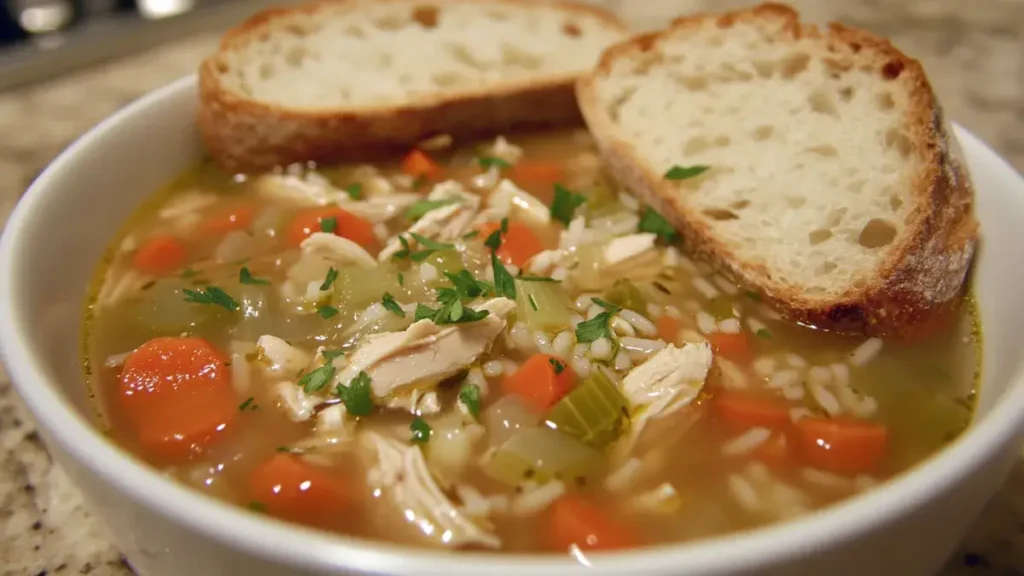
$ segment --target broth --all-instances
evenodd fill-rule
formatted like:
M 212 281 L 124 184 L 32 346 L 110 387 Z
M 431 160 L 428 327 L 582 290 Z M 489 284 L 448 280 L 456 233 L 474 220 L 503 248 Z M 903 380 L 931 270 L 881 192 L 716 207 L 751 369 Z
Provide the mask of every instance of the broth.
M 374 166 L 292 167 L 266 175 L 234 176 L 203 163 L 146 204 L 119 235 L 100 271 L 86 313 L 86 368 L 103 424 L 114 440 L 187 485 L 210 496 L 331 531 L 416 545 L 526 552 L 621 548 L 682 541 L 760 526 L 828 506 L 909 469 L 956 437 L 969 423 L 978 368 L 979 335 L 969 299 L 943 329 L 911 344 L 835 335 L 788 323 L 749 293 L 685 254 L 657 214 L 639 206 L 605 175 L 588 135 L 567 131 L 511 137 Z

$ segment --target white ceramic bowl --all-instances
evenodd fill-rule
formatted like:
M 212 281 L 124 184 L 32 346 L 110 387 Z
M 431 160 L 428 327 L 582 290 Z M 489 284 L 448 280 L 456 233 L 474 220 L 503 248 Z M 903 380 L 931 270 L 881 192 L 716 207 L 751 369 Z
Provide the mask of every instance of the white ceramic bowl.
M 16 387 L 36 417 L 47 445 L 111 528 L 123 552 L 142 576 L 328 574 L 544 575 L 595 574 L 810 575 L 933 574 L 953 550 L 985 502 L 1001 484 L 1019 451 L 1024 411 L 1021 344 L 1024 325 L 1024 270 L 1016 251 L 1024 242 L 1024 179 L 965 129 L 956 129 L 978 190 L 977 209 L 985 241 L 974 273 L 984 328 L 984 376 L 975 425 L 950 447 L 917 468 L 872 491 L 796 521 L 703 541 L 593 558 L 589 568 L 564 557 L 431 552 L 325 534 L 278 522 L 203 496 L 172 481 L 108 441 L 93 425 L 93 412 L 80 367 L 82 316 L 86 283 L 115 232 L 143 200 L 200 158 L 201 150 L 193 124 L 197 105 L 195 80 L 188 77 L 142 98 L 97 126 L 66 150 L 33 184 L 8 221 L 0 246 L 0 349 Z

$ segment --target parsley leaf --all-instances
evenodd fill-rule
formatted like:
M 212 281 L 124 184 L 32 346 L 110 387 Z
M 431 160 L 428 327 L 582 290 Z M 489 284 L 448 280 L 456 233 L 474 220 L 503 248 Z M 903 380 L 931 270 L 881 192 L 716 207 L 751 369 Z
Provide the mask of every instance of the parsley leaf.
M 410 233 L 410 236 L 424 249 L 416 252 L 412 251 L 408 241 L 402 234 L 398 237 L 401 244 L 402 248 L 393 255 L 394 259 L 408 258 L 416 262 L 421 262 L 437 251 L 454 249 L 456 247 L 452 244 L 439 242 L 415 233 Z
M 489 315 L 489 311 L 485 310 L 476 310 L 463 306 L 459 300 L 456 298 L 445 303 L 438 308 L 432 308 L 423 304 L 418 304 L 414 314 L 415 321 L 420 321 L 425 319 L 433 321 L 436 325 L 441 325 L 463 323 L 469 323 L 481 320 Z M 458 303 L 458 307 L 456 310 L 456 303 Z
M 322 232 L 326 233 L 331 234 L 335 233 L 337 226 L 337 218 L 333 216 L 322 218 L 320 222 L 320 228 Z
M 200 272 L 191 267 L 187 267 L 180 272 L 180 277 L 186 279 L 198 276 Z
M 250 396 L 245 400 L 241 403 L 240 403 L 238 407 L 239 411 L 244 411 L 248 409 L 255 410 L 259 407 L 254 403 L 254 397 Z
M 533 294 L 529 294 L 528 301 L 532 309 L 535 311 L 539 310 L 537 303 Z
M 572 221 L 576 209 L 586 201 L 586 197 L 571 191 L 559 184 L 554 184 L 554 198 L 550 208 L 551 217 L 567 226 Z
M 404 318 L 406 315 L 404 311 L 391 294 L 387 292 L 385 292 L 382 299 L 382 304 L 385 309 L 399 316 Z
M 400 272 L 397 275 L 397 280 L 400 287 L 404 287 L 404 274 Z
M 495 251 L 499 249 L 502 243 L 501 236 L 502 235 L 500 229 L 496 229 L 488 235 L 484 242 L 485 245 L 493 251 Z
M 408 208 L 405 215 L 410 220 L 417 220 L 429 212 L 442 207 L 454 204 L 460 203 L 462 199 L 455 197 L 438 200 L 422 200 L 417 202 Z
M 349 196 L 353 200 L 363 200 L 362 189 L 362 183 L 356 182 L 344 188 L 344 190 Z
M 372 400 L 371 377 L 364 371 L 360 371 L 349 383 L 347 387 L 339 384 L 336 390 L 336 395 L 342 400 L 349 414 L 356 416 L 368 416 L 372 411 L 374 406 Z
M 773 337 L 773 333 L 766 328 L 761 328 L 756 331 L 756 335 L 761 338 L 771 340 Z
M 565 366 L 559 359 L 552 357 L 548 361 L 552 367 L 556 375 L 560 374 L 565 370 Z
M 247 267 L 242 267 L 239 272 L 239 281 L 241 284 L 256 285 L 269 285 L 270 281 L 266 279 L 253 277 L 250 271 Z
M 324 305 L 317 308 L 316 313 L 324 319 L 329 319 L 333 317 L 339 313 L 338 309 L 332 306 L 328 305 Z
M 611 313 L 615 313 L 622 309 L 618 306 L 608 302 L 602 299 L 597 297 L 593 297 L 591 301 L 599 306 L 603 308 Z
M 215 286 L 209 286 L 205 289 L 194 290 L 188 289 L 183 289 L 185 302 L 200 304 L 211 304 L 220 306 L 232 312 L 238 309 L 241 306 L 233 298 L 221 289 Z
M 518 280 L 526 282 L 539 282 L 556 283 L 560 283 L 561 281 L 551 277 L 547 277 L 535 275 L 521 275 L 517 277 Z
M 321 366 L 303 375 L 298 381 L 298 385 L 302 387 L 305 392 L 310 393 L 316 392 L 324 388 L 334 377 L 336 370 L 332 363 L 326 363 Z
M 403 235 L 399 235 L 398 239 L 402 248 L 393 254 L 393 259 L 400 259 L 410 257 L 411 253 L 411 249 L 407 239 Z
M 710 169 L 710 166 L 703 165 L 687 166 L 673 165 L 664 175 L 664 179 L 669 180 L 686 180 L 697 176 L 705 172 Z
M 465 300 L 471 300 L 485 294 L 488 290 L 489 286 L 480 282 L 467 270 L 463 269 L 456 273 L 444 272 L 444 275 L 452 282 L 459 297 Z
M 325 291 L 331 288 L 331 287 L 337 278 L 339 273 L 337 269 L 330 267 L 327 272 L 324 282 L 321 284 L 320 289 L 321 291 Z
M 429 440 L 432 433 L 432 430 L 428 423 L 420 417 L 418 416 L 410 423 L 410 429 L 412 433 L 411 442 L 418 444 L 426 444 Z
M 513 300 L 516 298 L 516 290 L 513 276 L 501 262 L 493 251 L 491 257 L 494 279 L 495 289 L 498 295 L 504 296 Z
M 458 395 L 458 398 L 465 406 L 467 410 L 474 418 L 478 418 L 480 413 L 481 393 L 479 386 L 475 384 L 468 384 L 463 386 Z
M 476 238 L 479 234 L 479 230 L 473 230 L 469 232 L 468 231 L 465 235 L 464 233 L 461 238 L 465 240 Z
M 332 361 L 339 357 L 344 356 L 344 352 L 340 350 L 330 350 L 326 349 L 321 352 L 321 355 L 328 361 Z
M 478 163 L 482 168 L 487 169 L 492 167 L 503 168 L 508 168 L 512 165 L 507 161 L 499 157 L 491 156 L 484 156 L 477 159 Z
M 609 324 L 611 318 L 611 314 L 607 311 L 597 314 L 594 318 L 578 323 L 575 332 L 578 343 L 587 343 L 595 341 L 603 337 L 614 339 Z
M 421 246 L 426 249 L 435 251 L 455 249 L 454 245 L 449 243 L 439 242 L 415 233 L 409 233 L 419 244 Z
M 672 225 L 662 216 L 648 205 L 642 214 L 637 228 L 639 232 L 654 233 L 661 239 L 668 243 L 674 243 L 678 238 L 678 234 Z
M 502 235 L 508 235 L 508 229 L 509 221 L 507 217 L 502 217 L 499 224 L 499 229 Z

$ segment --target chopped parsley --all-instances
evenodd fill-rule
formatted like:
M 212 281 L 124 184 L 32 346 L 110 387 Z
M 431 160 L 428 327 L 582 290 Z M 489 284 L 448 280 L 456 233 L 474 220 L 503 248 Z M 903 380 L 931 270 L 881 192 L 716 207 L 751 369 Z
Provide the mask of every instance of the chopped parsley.
M 292 448 L 293 447 L 285 446 L 278 446 L 275 450 L 276 452 L 281 453 L 297 453 L 297 450 Z
M 502 217 L 499 224 L 499 229 L 502 235 L 507 235 L 508 231 L 509 221 L 507 217 Z
M 420 417 L 418 416 L 410 423 L 410 429 L 412 433 L 411 441 L 416 444 L 426 444 L 429 440 L 432 433 L 432 430 L 428 423 Z
M 345 386 L 339 384 L 336 390 L 336 394 L 343 402 L 349 414 L 356 416 L 366 416 L 370 414 L 374 407 L 372 397 L 371 378 L 365 371 L 361 371 Z
M 565 370 L 565 366 L 559 359 L 552 357 L 548 361 L 552 367 L 556 375 L 560 374 Z
M 490 233 L 484 241 L 484 245 L 494 251 L 498 250 L 500 247 L 502 242 L 501 238 L 502 234 L 500 228 Z
M 756 331 L 757 336 L 764 339 L 771 340 L 773 336 L 772 332 L 766 328 L 761 328 Z
M 239 404 L 238 408 L 240 411 L 251 410 L 255 410 L 259 407 L 253 402 L 256 400 L 251 396 Z
M 479 234 L 479 230 L 473 230 L 469 232 L 468 231 L 465 235 L 464 233 L 461 238 L 465 240 L 476 238 Z
M 339 357 L 344 356 L 344 352 L 340 350 L 330 350 L 326 349 L 321 352 L 321 355 L 328 361 L 332 361 Z
M 307 393 L 313 393 L 319 391 L 329 384 L 335 374 L 336 370 L 333 364 L 328 362 L 304 375 L 299 379 L 298 384 Z
M 491 257 L 494 279 L 495 290 L 497 294 L 513 300 L 516 298 L 516 290 L 513 276 L 511 274 L 498 258 L 496 254 L 492 252 Z
M 406 315 L 404 311 L 391 294 L 387 292 L 385 292 L 382 298 L 382 304 L 385 309 L 399 316 L 404 318 Z
M 597 297 L 592 297 L 591 301 L 599 306 L 612 313 L 618 312 L 621 308 L 614 304 L 608 302 L 602 299 Z
M 335 233 L 337 226 L 337 218 L 333 216 L 322 218 L 320 222 L 320 228 L 322 232 L 326 233 L 331 234 Z
M 205 290 L 201 288 L 197 290 L 183 289 L 185 302 L 200 304 L 211 304 L 220 306 L 232 312 L 236 310 L 240 307 L 239 303 L 221 289 L 215 286 L 208 286 Z
M 457 197 L 452 197 L 438 200 L 421 200 L 410 206 L 406 212 L 406 217 L 410 220 L 417 220 L 429 212 L 442 207 L 454 204 L 460 203 L 461 199 Z
M 547 277 L 535 275 L 521 275 L 517 277 L 518 280 L 528 282 L 539 282 L 556 283 L 560 283 L 561 281 L 551 277 Z
M 490 284 L 477 280 L 468 270 L 464 269 L 456 273 L 444 272 L 444 275 L 452 282 L 459 297 L 465 300 L 471 300 L 486 294 L 491 288 Z
M 344 188 L 344 190 L 352 200 L 363 200 L 362 187 L 362 183 L 356 182 Z
M 247 267 L 242 267 L 239 272 L 239 281 L 241 284 L 254 285 L 269 285 L 270 281 L 266 279 L 254 277 Z
M 478 158 L 477 161 L 481 168 L 488 169 L 492 167 L 503 168 L 508 168 L 512 165 L 507 161 L 499 157 L 493 156 L 484 156 Z
M 454 249 L 454 245 L 435 241 L 415 233 L 410 233 L 410 235 L 423 249 L 419 251 L 412 251 L 409 242 L 404 236 L 400 235 L 398 238 L 402 248 L 393 255 L 394 259 L 408 258 L 413 261 L 418 262 L 423 261 L 437 251 Z
M 198 276 L 200 272 L 191 267 L 187 267 L 180 272 L 180 277 L 186 279 Z
M 556 183 L 554 186 L 554 198 L 550 208 L 551 217 L 567 226 L 572 221 L 576 209 L 586 201 L 586 197 L 580 194 L 571 191 L 561 185 Z
M 673 226 L 662 216 L 648 205 L 642 214 L 637 228 L 639 232 L 652 233 L 656 234 L 659 238 L 668 243 L 674 243 L 678 238 L 678 234 Z
M 336 280 L 339 273 L 337 269 L 330 267 L 328 270 L 324 281 L 321 285 L 319 289 L 323 291 L 329 290 Z
M 465 384 L 459 392 L 458 397 L 467 410 L 474 418 L 478 418 L 480 413 L 481 393 L 479 386 L 475 384 Z
M 664 174 L 664 179 L 669 180 L 686 180 L 700 175 L 710 169 L 710 167 L 705 165 L 684 166 L 674 165 Z
M 533 294 L 529 294 L 528 301 L 531 307 L 534 311 L 538 311 L 538 306 L 536 302 L 535 298 Z
M 604 337 L 614 340 L 612 332 L 609 325 L 611 318 L 611 313 L 607 311 L 597 314 L 594 318 L 578 323 L 575 332 L 578 343 L 589 343 Z
M 414 316 L 415 321 L 428 319 L 439 325 L 465 323 L 469 323 L 481 320 L 489 315 L 489 311 L 485 310 L 476 310 L 463 306 L 460 300 L 455 299 L 449 302 L 444 303 L 438 308 L 432 308 L 423 304 L 417 304 Z
M 324 319 L 329 319 L 339 314 L 339 310 L 333 306 L 327 305 L 322 305 L 317 308 L 316 313 Z
M 404 287 L 404 275 L 401 271 L 397 275 L 397 280 L 400 287 Z

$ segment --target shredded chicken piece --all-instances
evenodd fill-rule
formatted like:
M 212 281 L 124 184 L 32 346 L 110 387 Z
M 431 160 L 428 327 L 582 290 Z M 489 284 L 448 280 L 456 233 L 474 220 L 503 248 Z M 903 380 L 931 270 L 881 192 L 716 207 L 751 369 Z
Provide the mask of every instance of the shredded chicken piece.
M 263 335 L 258 338 L 257 346 L 258 362 L 268 375 L 290 378 L 296 377 L 300 372 L 310 365 L 311 357 L 304 351 L 292 346 L 280 338 L 272 335 Z
M 551 274 L 557 267 L 566 265 L 565 261 L 567 257 L 566 251 L 559 249 L 552 249 L 548 250 L 544 250 L 534 255 L 525 265 L 525 269 L 533 274 L 547 276 Z
M 689 406 L 702 389 L 712 361 L 711 347 L 706 343 L 698 344 L 685 344 L 681 349 L 670 343 L 644 363 L 634 368 L 625 376 L 620 384 L 621 389 L 631 406 L 631 425 L 627 434 L 615 444 L 615 456 L 618 461 L 626 459 L 648 423 L 679 411 Z
M 323 409 L 316 415 L 316 435 L 327 444 L 339 445 L 351 442 L 354 438 L 357 420 L 350 416 L 344 404 L 338 403 Z
M 455 506 L 440 489 L 429 470 L 422 452 L 418 446 L 411 446 L 394 439 L 386 438 L 377 433 L 369 432 L 362 435 L 362 443 L 373 455 L 374 465 L 368 473 L 368 482 L 371 487 L 382 491 L 395 506 L 403 517 L 430 542 L 447 547 L 460 547 L 473 544 L 498 549 L 502 543 L 499 538 L 475 523 Z
M 281 407 L 292 421 L 301 422 L 309 420 L 313 415 L 317 406 L 324 401 L 323 397 L 306 393 L 301 386 L 289 381 L 280 381 L 272 387 L 273 394 L 277 399 Z
M 479 208 L 480 200 L 478 196 L 466 192 L 462 185 L 454 181 L 447 181 L 436 185 L 428 196 L 428 200 L 435 201 L 451 199 L 458 199 L 457 203 L 442 206 L 428 212 L 404 232 L 391 238 L 388 243 L 378 256 L 379 261 L 386 261 L 403 248 L 398 236 L 404 236 L 412 244 L 416 244 L 410 235 L 414 233 L 427 238 L 441 242 L 450 242 L 457 239 L 466 232 Z
M 336 202 L 342 201 L 347 194 L 333 187 L 319 174 L 309 172 L 304 175 L 278 174 L 265 174 L 255 179 L 251 184 L 257 195 L 275 203 L 299 207 L 310 207 L 321 206 Z
M 146 275 L 132 269 L 128 268 L 119 270 L 112 269 L 108 272 L 97 297 L 97 304 L 99 308 L 107 308 L 121 303 L 138 295 L 146 285 L 154 280 L 153 276 Z
M 625 510 L 635 513 L 639 512 L 644 513 L 663 515 L 672 515 L 678 512 L 682 505 L 682 501 L 674 486 L 668 483 L 663 483 L 656 487 L 634 495 L 628 498 L 624 503 Z
M 431 386 L 461 371 L 489 349 L 495 339 L 505 327 L 507 314 L 516 307 L 514 301 L 506 298 L 494 298 L 473 308 L 490 312 L 488 316 L 475 322 L 439 326 L 430 320 L 419 320 L 402 332 L 386 332 L 368 336 L 358 350 L 349 356 L 347 366 L 336 375 L 337 382 L 346 385 L 361 371 L 365 371 L 372 377 L 372 390 L 375 398 L 385 398 L 399 393 L 402 388 Z
M 409 393 L 400 395 L 392 396 L 387 402 L 385 407 L 391 409 L 406 411 L 416 415 L 430 415 L 439 413 L 442 408 L 440 400 L 436 390 L 423 390 L 419 388 L 413 388 Z
M 642 254 L 655 249 L 655 245 L 656 235 L 651 233 L 640 233 L 617 237 L 608 242 L 604 249 L 604 260 L 607 265 L 613 266 L 636 258 Z
M 304 240 L 300 246 L 302 254 L 299 260 L 288 269 L 286 281 L 281 286 L 281 294 L 289 300 L 316 302 L 327 296 L 327 291 L 321 290 L 328 268 L 352 265 L 364 268 L 376 267 L 377 262 L 365 249 L 348 239 L 324 232 L 315 232 Z
M 362 200 L 355 200 L 346 196 L 337 203 L 344 209 L 374 223 L 386 222 L 398 215 L 403 213 L 411 206 L 422 199 L 421 194 L 411 192 L 391 193 L 374 195 Z
M 488 198 L 488 207 L 477 215 L 474 222 L 479 223 L 500 220 L 505 217 L 516 218 L 537 226 L 545 226 L 549 224 L 551 219 L 549 207 L 539 200 L 507 179 L 502 179 Z
M 524 152 L 522 148 L 509 142 L 504 136 L 498 135 L 495 140 L 494 143 L 487 147 L 485 151 L 487 155 L 499 158 L 511 164 L 518 162 L 522 157 Z

